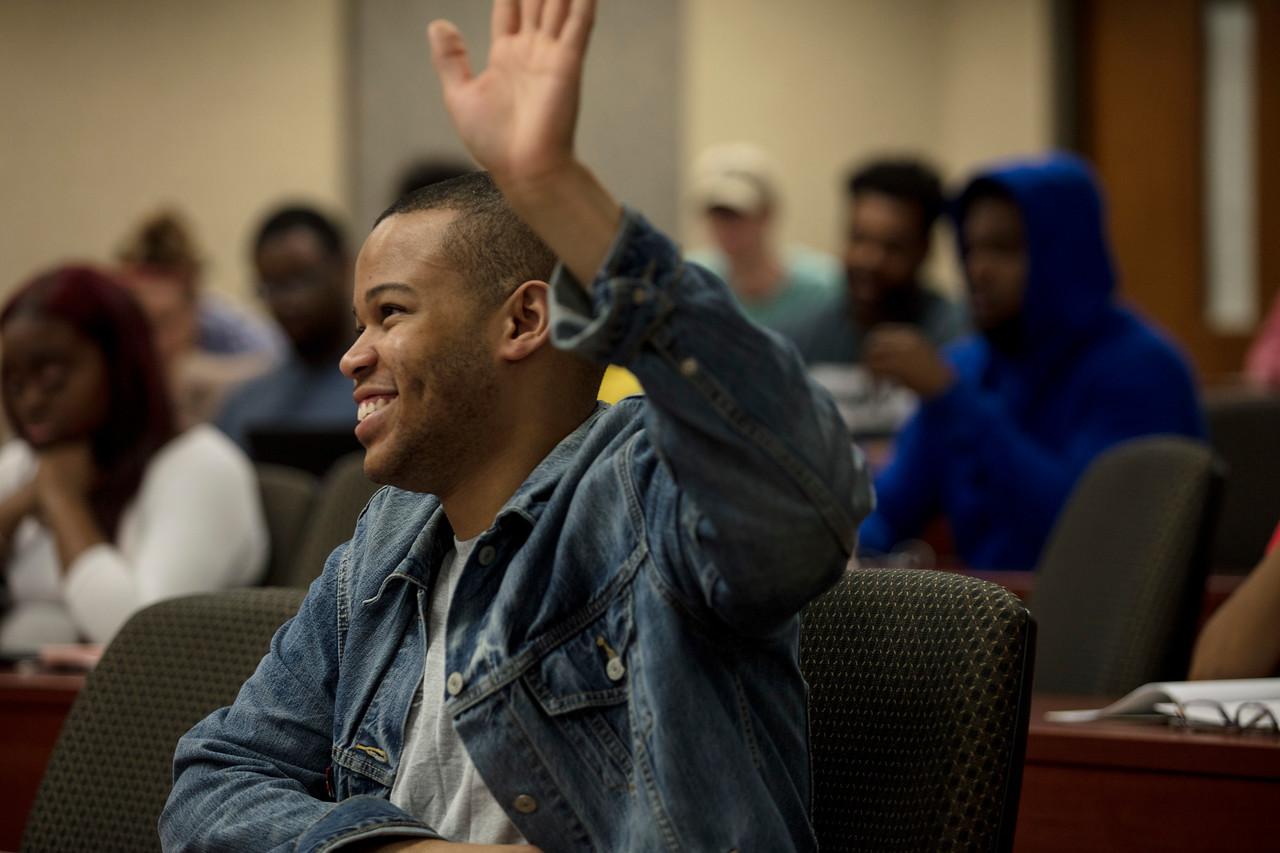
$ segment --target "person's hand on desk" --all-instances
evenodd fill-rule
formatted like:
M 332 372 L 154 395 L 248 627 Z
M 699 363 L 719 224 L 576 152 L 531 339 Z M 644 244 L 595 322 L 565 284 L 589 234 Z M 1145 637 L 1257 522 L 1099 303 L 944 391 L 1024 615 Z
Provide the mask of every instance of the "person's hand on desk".
M 1218 608 L 1207 622 L 1198 639 L 1193 652 L 1189 678 L 1195 680 L 1267 677 L 1274 674 L 1280 661 L 1280 631 L 1276 628 L 1280 620 L 1280 546 L 1272 550 L 1228 599 Z

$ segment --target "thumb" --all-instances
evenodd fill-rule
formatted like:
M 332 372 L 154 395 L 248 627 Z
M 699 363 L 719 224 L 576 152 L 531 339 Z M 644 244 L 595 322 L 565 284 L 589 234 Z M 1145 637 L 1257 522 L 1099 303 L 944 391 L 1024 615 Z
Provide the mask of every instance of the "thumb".
M 428 26 L 428 39 L 435 68 L 445 91 L 467 82 L 472 76 L 466 48 L 462 35 L 451 22 L 444 20 L 435 20 Z

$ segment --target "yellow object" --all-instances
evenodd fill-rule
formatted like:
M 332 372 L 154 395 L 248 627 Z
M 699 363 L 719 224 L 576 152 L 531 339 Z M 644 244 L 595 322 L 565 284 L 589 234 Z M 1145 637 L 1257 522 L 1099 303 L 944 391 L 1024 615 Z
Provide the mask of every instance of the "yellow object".
M 645 393 L 634 375 L 628 371 L 615 365 L 610 365 L 604 374 L 598 394 L 598 400 L 613 404 L 626 397 Z

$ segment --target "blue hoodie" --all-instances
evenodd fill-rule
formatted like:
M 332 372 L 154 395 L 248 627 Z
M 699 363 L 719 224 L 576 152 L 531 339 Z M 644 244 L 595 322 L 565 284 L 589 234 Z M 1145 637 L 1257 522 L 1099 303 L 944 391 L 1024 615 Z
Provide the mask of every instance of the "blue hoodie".
M 1191 373 L 1179 352 L 1150 326 L 1114 301 L 1114 274 L 1105 237 L 1101 197 L 1089 168 L 1073 156 L 1055 155 L 1043 160 L 1010 164 L 976 176 L 955 205 L 959 221 L 976 186 L 994 184 L 1012 196 L 1022 215 L 1029 261 L 1018 348 L 999 350 L 980 334 L 964 339 L 945 352 L 959 379 L 945 394 L 924 404 L 899 437 L 893 462 L 876 480 L 878 508 L 860 527 L 860 547 L 865 554 L 886 553 L 897 543 L 917 536 L 940 512 L 948 518 L 960 558 L 972 568 L 1025 570 L 1033 568 L 1058 513 L 1079 476 L 1099 453 L 1125 439 L 1154 433 L 1204 437 L 1204 427 Z

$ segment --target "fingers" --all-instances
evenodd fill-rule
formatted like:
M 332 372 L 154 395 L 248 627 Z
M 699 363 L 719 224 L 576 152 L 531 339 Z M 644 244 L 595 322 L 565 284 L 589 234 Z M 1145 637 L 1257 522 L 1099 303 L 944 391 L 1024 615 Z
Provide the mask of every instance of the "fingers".
M 558 37 L 568 16 L 570 7 L 569 0 L 547 0 L 541 12 L 540 30 L 545 34 L 553 38 Z
M 563 40 L 570 44 L 580 52 L 585 53 L 594 21 L 595 0 L 572 0 L 562 31 Z
M 495 0 L 492 11 L 491 22 L 491 38 L 495 39 L 518 32 L 520 25 L 520 10 L 518 0 Z
M 428 26 L 428 36 L 434 65 L 443 87 L 447 90 L 467 82 L 472 75 L 464 41 L 460 33 L 452 23 L 442 20 L 435 20 Z
M 542 12 L 543 0 L 521 0 L 520 17 L 520 28 L 529 31 L 537 30 L 539 26 Z

